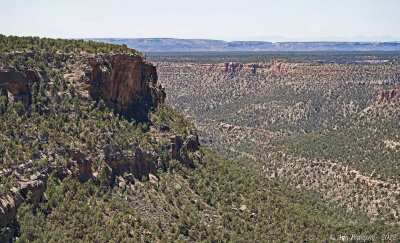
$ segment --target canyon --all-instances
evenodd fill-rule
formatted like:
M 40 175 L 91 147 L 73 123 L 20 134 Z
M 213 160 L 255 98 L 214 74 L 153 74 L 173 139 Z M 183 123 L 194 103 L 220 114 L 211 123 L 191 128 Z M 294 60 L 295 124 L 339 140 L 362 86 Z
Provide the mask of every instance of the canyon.
M 9 37 L 0 35 L 0 132 L 0 241 L 55 241 L 62 239 L 73 241 L 166 242 L 182 241 L 239 242 L 251 240 L 258 242 L 321 241 L 329 240 L 333 232 L 347 235 L 358 232 L 376 237 L 386 233 L 397 232 L 399 215 L 398 114 L 399 59 L 396 53 L 314 53 L 258 54 L 250 53 L 142 54 L 124 45 L 114 45 L 92 41 Z

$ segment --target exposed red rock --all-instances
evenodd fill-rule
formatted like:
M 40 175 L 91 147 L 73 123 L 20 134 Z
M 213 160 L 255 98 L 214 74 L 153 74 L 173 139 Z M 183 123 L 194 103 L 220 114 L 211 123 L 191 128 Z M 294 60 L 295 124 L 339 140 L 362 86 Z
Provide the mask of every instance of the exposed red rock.
M 6 94 L 10 102 L 15 102 L 22 101 L 26 108 L 30 103 L 30 86 L 35 82 L 39 81 L 39 74 L 35 70 L 19 71 L 14 68 L 10 68 L 6 70 L 0 70 L 0 88 L 4 94 Z
M 68 152 L 73 160 L 75 161 L 78 168 L 78 174 L 77 176 L 80 181 L 84 182 L 88 180 L 93 177 L 92 165 L 92 161 L 86 159 L 84 155 L 84 154 L 79 151 L 72 150 L 68 150 Z
M 90 64 L 93 69 L 87 75 L 89 78 L 89 93 L 95 100 L 102 98 L 106 103 L 110 107 L 129 118 L 133 118 L 137 120 L 141 120 L 145 119 L 150 108 L 164 102 L 166 96 L 163 87 L 156 87 L 157 83 L 157 78 L 156 67 L 145 61 L 140 55 L 120 54 L 115 55 L 108 55 L 96 56 L 88 58 Z
M 383 91 L 378 95 L 377 100 L 380 102 L 390 102 L 392 100 L 400 97 L 400 86 L 394 89 Z

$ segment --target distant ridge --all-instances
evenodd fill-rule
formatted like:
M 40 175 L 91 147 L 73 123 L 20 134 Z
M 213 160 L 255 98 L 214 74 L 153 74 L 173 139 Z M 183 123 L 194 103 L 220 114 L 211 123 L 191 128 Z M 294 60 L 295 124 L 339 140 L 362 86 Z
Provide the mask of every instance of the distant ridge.
M 324 41 L 312 42 L 276 42 L 254 41 L 236 41 L 228 42 L 220 40 L 200 39 L 186 39 L 164 38 L 88 38 L 87 40 L 92 40 L 98 42 L 102 42 L 116 44 L 126 44 L 128 47 L 136 49 L 143 52 L 179 52 L 202 51 L 400 51 L 400 41 L 392 42 L 335 42 Z

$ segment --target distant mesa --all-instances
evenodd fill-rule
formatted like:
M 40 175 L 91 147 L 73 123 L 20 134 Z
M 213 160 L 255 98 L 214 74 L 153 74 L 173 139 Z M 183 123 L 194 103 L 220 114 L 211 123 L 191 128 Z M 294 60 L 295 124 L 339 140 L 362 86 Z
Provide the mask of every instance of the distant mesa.
M 209 51 L 400 51 L 400 41 L 394 42 L 333 42 L 328 41 L 312 42 L 274 42 L 276 43 L 260 41 L 236 41 L 228 42 L 220 40 L 200 39 L 185 39 L 163 38 L 94 38 L 85 40 L 90 40 L 114 44 L 126 44 L 128 47 L 136 49 L 143 52 L 186 52 Z

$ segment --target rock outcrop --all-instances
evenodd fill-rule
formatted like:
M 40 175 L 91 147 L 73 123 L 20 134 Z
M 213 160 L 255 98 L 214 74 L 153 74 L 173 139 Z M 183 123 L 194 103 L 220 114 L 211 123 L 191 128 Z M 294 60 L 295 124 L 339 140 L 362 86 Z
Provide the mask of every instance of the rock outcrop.
M 146 119 L 148 111 L 159 104 L 164 102 L 166 96 L 164 90 L 161 86 L 157 87 L 157 76 L 156 67 L 151 64 L 146 62 L 140 55 L 121 54 L 114 55 L 100 55 L 87 58 L 92 69 L 85 72 L 88 79 L 88 90 L 91 97 L 96 100 L 102 98 L 109 107 L 129 118 L 141 121 Z
M 11 194 L 5 197 L 0 199 L 0 228 L 6 227 L 6 234 L 0 234 L 0 242 L 8 242 L 10 238 L 13 234 L 14 229 L 10 225 L 14 219 L 16 215 L 18 207 L 23 203 L 21 202 L 27 201 L 35 205 L 36 205 L 43 200 L 45 186 L 43 182 L 47 179 L 45 177 L 44 179 L 42 174 L 36 174 L 27 179 L 22 179 L 18 182 L 18 186 L 11 189 Z
M 125 173 L 132 174 L 136 179 L 140 179 L 143 176 L 147 176 L 150 174 L 156 174 L 157 166 L 157 156 L 151 152 L 143 151 L 137 147 L 133 155 L 127 155 L 123 154 L 119 147 L 115 146 L 111 146 L 104 149 L 106 163 L 110 166 L 111 170 L 111 175 L 113 179 L 116 176 L 122 175 Z
M 228 73 L 233 73 L 241 71 L 242 67 L 243 69 L 243 64 L 239 63 L 225 63 L 225 71 L 223 72 Z
M 77 150 L 74 150 L 68 149 L 67 152 L 76 163 L 77 171 L 77 177 L 81 182 L 85 182 L 93 177 L 92 161 L 88 160 L 85 158 L 84 154 Z
M 154 151 L 145 151 L 139 148 L 135 149 L 133 154 L 125 154 L 117 145 L 105 147 L 104 151 L 108 181 L 110 185 L 125 187 L 127 183 L 133 183 L 135 178 L 140 179 L 144 176 L 149 177 L 154 184 L 158 180 L 156 176 L 158 169 L 166 170 L 166 161 L 162 161 L 161 154 L 158 154 Z M 46 181 L 52 169 L 39 172 L 27 179 L 22 178 L 18 180 L 17 187 L 12 188 L 9 195 L 0 199 L 0 228 L 6 227 L 7 232 L 0 235 L 0 242 L 7 241 L 14 233 L 14 227 L 12 223 L 16 215 L 18 207 L 25 201 L 29 202 L 36 205 L 43 200 Z M 164 148 L 168 153 L 170 159 L 174 159 L 188 167 L 194 167 L 193 157 L 189 154 L 192 153 L 199 159 L 201 159 L 200 145 L 197 136 L 191 135 L 171 135 L 170 140 L 171 144 Z M 90 179 L 98 180 L 99 171 L 94 171 L 92 167 L 92 161 L 86 158 L 82 152 L 68 148 L 65 152 L 76 162 L 75 167 L 75 171 L 71 172 L 66 168 L 59 173 L 64 178 L 69 172 L 76 176 L 79 181 L 84 182 Z
M 114 145 L 111 145 L 104 149 L 105 160 L 110 169 L 110 182 L 112 183 L 116 177 L 126 174 L 132 175 L 135 179 L 140 179 L 144 176 L 148 176 L 149 174 L 156 175 L 158 169 L 165 170 L 167 161 L 154 151 L 145 151 L 139 148 L 135 149 L 133 154 L 124 154 L 118 146 Z M 191 158 L 190 153 L 196 154 L 197 158 L 201 160 L 200 148 L 200 144 L 197 136 L 189 135 L 190 136 L 172 135 L 170 139 L 171 144 L 167 146 L 162 147 L 162 150 L 167 152 L 169 159 L 174 159 L 188 167 L 194 167 L 195 161 Z
M 171 144 L 170 157 L 179 161 L 183 164 L 188 167 L 193 167 L 194 165 L 194 161 L 190 159 L 189 154 L 189 152 L 195 152 L 199 150 L 199 146 L 200 146 L 197 136 L 190 136 L 185 138 L 185 140 L 182 136 L 176 135 L 175 135 L 171 137 Z
M 102 169 L 106 169 L 106 175 L 110 185 L 123 187 L 128 183 L 145 176 L 150 178 L 153 183 L 157 182 L 156 174 L 158 169 L 166 170 L 168 159 L 174 159 L 189 167 L 193 167 L 195 158 L 202 159 L 197 135 L 193 132 L 170 135 L 169 127 L 165 126 L 154 132 L 151 136 L 159 136 L 171 143 L 162 147 L 162 155 L 153 148 L 145 149 L 133 144 L 128 150 L 124 150 L 117 144 L 113 145 L 107 144 L 102 145 L 105 164 L 95 167 L 90 154 L 75 147 L 71 148 L 67 145 L 59 150 L 59 154 L 66 155 L 75 163 L 71 166 L 61 167 L 56 165 L 34 170 L 34 161 L 29 161 L 16 168 L 0 171 L 1 176 L 17 176 L 17 181 L 9 194 L 0 198 L 0 228 L 6 228 L 7 232 L 0 234 L 0 242 L 7 241 L 13 234 L 14 227 L 13 222 L 19 206 L 25 201 L 35 205 L 42 201 L 46 183 L 50 173 L 56 169 L 58 178 L 62 179 L 68 175 L 72 175 L 82 182 L 92 179 L 96 182 L 100 182 L 102 178 L 98 178 Z M 90 68 L 80 80 L 87 85 L 86 87 L 91 98 L 95 100 L 103 100 L 107 106 L 113 109 L 118 113 L 138 121 L 145 121 L 150 110 L 165 101 L 165 91 L 161 86 L 157 87 L 157 75 L 156 68 L 151 64 L 146 62 L 142 56 L 129 54 L 104 55 L 88 56 Z M 42 77 L 40 73 L 34 70 L 20 71 L 14 68 L 5 69 L 0 66 L 0 90 L 7 95 L 9 101 L 21 101 L 28 107 L 31 101 L 31 87 L 33 83 L 38 82 Z M 27 179 L 20 175 L 27 171 L 37 174 Z M 84 91 L 83 87 L 80 91 Z
M 383 91 L 378 95 L 377 100 L 380 102 L 390 102 L 392 100 L 400 97 L 400 86 L 394 89 Z
M 39 81 L 39 74 L 36 70 L 19 71 L 14 68 L 9 68 L 4 70 L 0 70 L 0 88 L 1 92 L 7 96 L 10 102 L 15 102 L 22 101 L 26 108 L 30 103 L 30 86 L 35 82 Z

